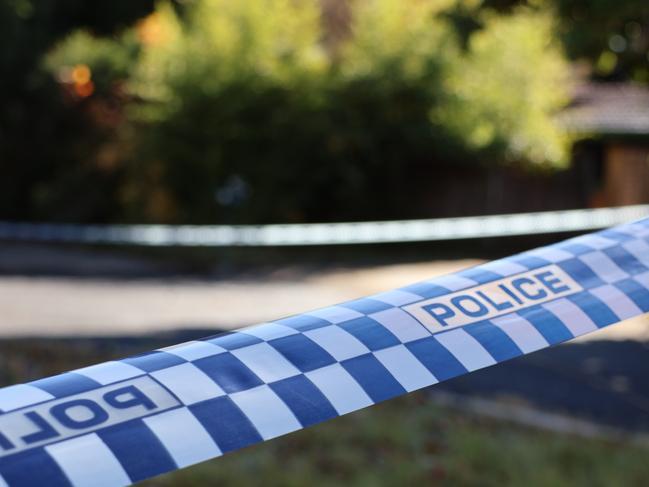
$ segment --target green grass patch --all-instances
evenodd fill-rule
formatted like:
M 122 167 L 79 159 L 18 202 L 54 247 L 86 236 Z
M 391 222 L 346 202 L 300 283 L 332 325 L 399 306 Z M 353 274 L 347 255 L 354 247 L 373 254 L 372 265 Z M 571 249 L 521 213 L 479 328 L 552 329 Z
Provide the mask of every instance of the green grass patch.
M 297 487 L 302 486 L 338 487 L 342 485 L 365 486 L 444 485 L 459 486 L 590 486 L 645 486 L 649 480 L 648 449 L 623 443 L 581 438 L 526 428 L 506 423 L 472 417 L 437 407 L 428 400 L 425 393 L 416 393 L 262 444 L 192 467 L 150 480 L 144 486 L 193 486 L 216 485 Z

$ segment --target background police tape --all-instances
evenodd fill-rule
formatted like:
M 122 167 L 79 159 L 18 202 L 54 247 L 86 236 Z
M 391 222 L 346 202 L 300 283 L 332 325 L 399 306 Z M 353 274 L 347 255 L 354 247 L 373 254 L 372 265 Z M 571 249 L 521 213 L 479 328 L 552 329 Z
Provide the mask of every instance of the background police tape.
M 319 310 L 31 382 L 0 389 L 0 485 L 97 486 L 125 485 L 318 423 L 432 384 L 547 347 L 649 311 L 649 218 L 394 290 Z
M 94 225 L 62 224 L 0 221 L 0 240 L 79 243 L 92 244 L 160 246 L 204 246 L 211 247 L 234 246 L 273 246 L 341 245 L 431 241 L 543 234 L 562 232 L 579 232 L 600 229 L 642 218 L 649 213 L 649 205 L 632 205 L 619 207 L 565 210 L 495 215 L 392 221 L 250 225 Z

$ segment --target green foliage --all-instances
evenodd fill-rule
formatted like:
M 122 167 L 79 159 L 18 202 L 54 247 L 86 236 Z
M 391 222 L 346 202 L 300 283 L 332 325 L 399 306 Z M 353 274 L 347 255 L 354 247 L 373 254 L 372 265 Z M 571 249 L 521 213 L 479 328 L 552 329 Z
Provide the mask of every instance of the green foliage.
M 426 180 L 457 165 L 518 164 L 543 168 L 565 163 L 567 142 L 552 123 L 553 114 L 565 103 L 566 71 L 560 49 L 552 42 L 553 20 L 544 9 L 521 9 L 505 16 L 481 12 L 476 17 L 480 30 L 459 36 L 449 13 L 476 7 L 468 0 L 357 0 L 351 3 L 349 34 L 334 45 L 328 44 L 318 1 L 309 0 L 262 0 L 251 2 L 196 0 L 180 8 L 165 0 L 130 30 L 111 37 L 96 36 L 121 23 L 115 20 L 72 32 L 38 60 L 38 72 L 58 106 L 53 113 L 63 113 L 67 104 L 69 124 L 58 124 L 50 137 L 57 137 L 59 127 L 71 141 L 63 143 L 39 182 L 33 175 L 18 178 L 31 182 L 29 204 L 37 208 L 36 215 L 61 214 L 71 219 L 124 218 L 153 221 L 222 222 L 320 221 L 427 216 L 432 201 Z M 12 17 L 47 17 L 45 6 L 31 11 L 28 0 Z M 82 194 L 94 204 L 72 206 L 69 194 Z M 81 7 L 72 17 L 83 27 L 88 13 Z M 48 41 L 59 40 L 66 28 L 55 28 Z
M 310 0 L 261 0 L 257 2 L 230 2 L 223 0 L 205 0 L 192 3 L 183 21 L 167 3 L 159 3 L 155 14 L 139 27 L 143 53 L 130 81 L 132 91 L 147 102 L 133 107 L 133 119 L 144 126 L 132 170 L 134 184 L 123 193 L 135 218 L 200 222 L 260 222 L 403 217 L 412 216 L 427 188 L 417 175 L 433 174 L 435 165 L 457 163 L 522 163 L 548 165 L 564 163 L 566 142 L 553 126 L 551 116 L 564 102 L 565 66 L 558 46 L 547 42 L 553 26 L 548 14 L 521 11 L 505 18 L 486 17 L 484 30 L 473 37 L 465 50 L 442 13 L 456 3 L 451 0 L 404 2 L 397 0 L 359 0 L 353 3 L 351 35 L 334 50 L 324 48 L 317 4 Z
M 553 122 L 551 115 L 568 102 L 567 91 L 569 85 L 568 66 L 560 54 L 560 50 L 553 38 L 553 20 L 547 13 L 536 13 L 524 8 L 509 16 L 485 15 L 482 29 L 471 35 L 466 54 L 460 63 L 451 63 L 451 72 L 445 87 L 453 96 L 453 101 L 441 109 L 440 117 L 466 136 L 468 144 L 477 149 L 486 148 L 503 150 L 505 159 L 524 159 L 537 165 L 551 161 L 558 164 L 567 163 L 569 142 Z
M 522 5 L 538 8 L 550 8 L 555 11 L 558 22 L 558 36 L 562 41 L 570 60 L 586 61 L 586 66 L 594 68 L 592 74 L 594 78 L 605 81 L 625 81 L 629 80 L 649 84 L 649 3 L 645 0 L 483 0 L 474 2 L 465 2 L 473 4 L 468 8 L 454 10 L 454 16 L 457 26 L 466 27 L 471 31 L 480 27 L 480 23 L 476 21 L 484 10 L 493 10 L 503 13 Z
M 172 104 L 170 108 L 174 109 L 184 93 L 177 93 L 189 86 L 201 90 L 206 97 L 218 93 L 227 85 L 258 81 L 284 86 L 290 85 L 309 73 L 317 76 L 327 59 L 320 45 L 319 10 L 316 3 L 309 0 L 264 0 L 257 2 L 230 2 L 223 0 L 204 0 L 194 3 L 182 24 L 175 11 L 168 3 L 160 3 L 155 13 L 140 25 L 140 37 L 143 43 L 143 52 L 140 64 L 136 67 L 132 82 L 133 91 L 146 98 Z
M 91 164 L 104 137 L 85 116 L 83 104 L 69 104 L 53 74 L 44 68 L 43 58 L 51 48 L 71 31 L 81 28 L 103 34 L 112 34 L 148 12 L 153 7 L 152 0 L 116 0 L 109 2 L 89 2 L 82 0 L 37 1 L 33 0 L 0 0 L 0 130 L 0 166 L 2 173 L 0 180 L 0 214 L 2 219 L 55 219 L 78 221 L 99 221 L 115 217 L 117 210 L 114 196 L 117 184 L 113 175 L 99 170 Z
M 143 482 L 143 486 L 181 486 L 223 485 L 283 487 L 308 485 L 327 487 L 350 485 L 367 487 L 382 486 L 424 485 L 500 487 L 525 485 L 531 487 L 596 487 L 643 485 L 649 473 L 646 447 L 597 439 L 575 437 L 565 434 L 551 433 L 481 418 L 438 407 L 421 394 L 395 399 L 380 405 L 210 461 Z
M 96 37 L 86 30 L 77 30 L 67 37 L 45 57 L 45 67 L 53 73 L 63 82 L 68 82 L 68 71 L 76 66 L 88 66 L 93 81 L 97 87 L 99 92 L 105 94 L 113 88 L 115 84 L 129 79 L 133 64 L 137 61 L 139 46 L 132 31 L 121 36 L 118 42 L 110 38 L 102 37 Z
M 528 167 L 558 167 L 566 163 L 569 143 L 553 124 L 553 116 L 566 100 L 568 70 L 561 49 L 551 39 L 561 38 L 571 59 L 589 59 L 597 78 L 649 82 L 649 6 L 645 0 L 353 0 L 350 4 L 349 25 L 337 26 L 335 43 L 316 0 L 265 0 L 237 2 L 222 0 L 160 1 L 152 16 L 153 0 L 116 0 L 112 2 L 0 0 L 0 161 L 4 170 L 0 185 L 1 218 L 56 219 L 94 221 L 121 219 L 208 222 L 261 222 L 430 216 L 430 206 L 446 204 L 428 193 L 427 180 L 461 164 L 516 164 Z M 87 68 L 90 84 L 75 87 L 68 82 L 75 67 Z
M 595 65 L 595 75 L 605 79 L 622 80 L 629 79 L 649 84 L 649 3 L 645 0 L 556 0 L 557 9 L 561 20 L 561 33 L 570 57 L 577 59 L 588 59 Z
M 371 76 L 379 70 L 394 71 L 400 78 L 420 79 L 432 70 L 441 68 L 441 63 L 450 61 L 446 49 L 452 49 L 452 42 L 449 38 L 450 32 L 447 26 L 435 18 L 439 13 L 453 4 L 454 0 L 414 1 L 400 2 L 393 0 L 360 0 L 355 2 L 352 12 L 353 23 L 352 35 L 345 47 L 342 62 L 343 71 L 350 77 Z

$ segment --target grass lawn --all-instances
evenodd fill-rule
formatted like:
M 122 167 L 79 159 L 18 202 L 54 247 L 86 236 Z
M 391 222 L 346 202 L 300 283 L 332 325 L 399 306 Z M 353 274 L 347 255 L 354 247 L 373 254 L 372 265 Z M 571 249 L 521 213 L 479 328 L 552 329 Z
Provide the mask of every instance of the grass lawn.
M 424 393 L 416 393 L 262 444 L 183 470 L 148 481 L 145 486 L 202 486 L 211 485 L 244 486 L 390 486 L 423 485 L 481 486 L 640 486 L 649 484 L 649 449 L 622 443 L 572 437 L 464 415 L 431 404 Z

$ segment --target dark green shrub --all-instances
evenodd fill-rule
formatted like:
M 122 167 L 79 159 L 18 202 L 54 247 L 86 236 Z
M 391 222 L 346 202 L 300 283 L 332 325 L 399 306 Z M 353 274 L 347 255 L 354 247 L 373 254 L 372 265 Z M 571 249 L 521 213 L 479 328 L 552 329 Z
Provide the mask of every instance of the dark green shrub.
M 189 4 L 182 20 L 166 2 L 136 28 L 141 47 L 138 63 L 129 76 L 129 92 L 139 100 L 130 106 L 132 152 L 128 183 L 121 195 L 132 219 L 187 222 L 232 222 L 317 221 L 418 216 L 422 195 L 426 194 L 427 178 L 435 177 L 437 169 L 459 164 L 525 163 L 538 166 L 562 164 L 567 143 L 552 123 L 552 115 L 564 102 L 566 70 L 560 50 L 551 42 L 552 20 L 546 13 L 521 10 L 509 16 L 484 15 L 482 30 L 473 34 L 464 47 L 441 13 L 456 3 L 452 1 L 357 0 L 353 5 L 350 35 L 333 47 L 324 44 L 318 4 L 310 0 L 262 0 L 254 1 L 202 0 Z M 70 58 L 74 37 L 59 49 Z

